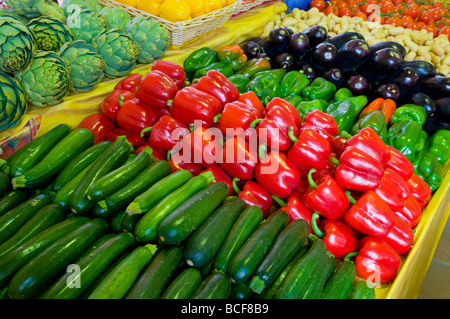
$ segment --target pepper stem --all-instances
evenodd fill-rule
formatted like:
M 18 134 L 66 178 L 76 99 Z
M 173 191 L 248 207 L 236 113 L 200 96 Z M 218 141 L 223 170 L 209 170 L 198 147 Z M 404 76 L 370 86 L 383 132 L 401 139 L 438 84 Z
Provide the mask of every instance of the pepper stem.
M 171 160 L 172 152 L 170 149 L 168 152 L 167 150 L 166 159 L 168 161 L 170 161 Z
M 253 120 L 249 125 L 250 127 L 255 128 L 263 119 L 261 118 L 260 118 Z
M 345 193 L 351 204 L 354 205 L 356 202 L 355 198 L 351 195 L 350 191 L 345 191 Z
M 317 185 L 314 181 L 312 177 L 312 174 L 316 172 L 316 169 L 312 168 L 308 173 L 308 176 L 307 177 L 309 185 L 314 189 L 318 188 L 317 187 Z
M 288 206 L 287 205 L 285 201 L 284 201 L 280 198 L 274 195 L 271 195 L 272 198 L 276 203 L 282 207 Z
M 331 157 L 331 161 L 334 165 L 339 166 L 340 165 L 340 161 L 336 158 L 335 157 Z
M 261 160 L 265 159 L 267 156 L 267 145 L 263 144 L 261 144 L 258 148 L 258 155 L 260 159 Z
M 166 103 L 166 104 L 168 107 L 172 107 L 173 103 L 173 100 L 168 100 Z
M 296 143 L 294 142 L 298 141 L 298 139 L 293 133 L 293 131 L 294 127 L 292 126 L 291 125 L 288 129 L 288 136 L 293 143 Z
M 344 260 L 351 260 L 349 259 L 356 256 L 360 253 L 357 251 L 356 251 L 354 252 L 348 253 L 344 258 Z
M 213 117 L 213 121 L 214 123 L 218 123 L 222 115 L 223 114 L 218 113 L 220 114 L 217 114 L 217 115 Z
M 190 123 L 189 126 L 189 131 L 192 132 L 193 132 L 195 127 L 194 128 L 194 123 Z
M 232 185 L 234 190 L 236 194 L 240 193 L 240 190 L 237 184 L 237 183 L 239 180 L 239 179 L 235 177 L 235 178 L 232 179 Z
M 312 215 L 311 220 L 311 227 L 313 230 L 316 236 L 320 237 L 318 238 L 323 238 L 325 235 L 325 233 L 320 230 L 317 223 L 317 219 L 319 219 L 320 215 L 316 212 L 315 211 Z
M 143 137 L 146 132 L 150 132 L 152 130 L 152 126 L 145 128 L 141 131 L 140 136 L 141 137 Z
M 353 137 L 352 135 L 345 131 L 342 131 L 340 134 L 340 136 L 346 139 L 349 139 Z

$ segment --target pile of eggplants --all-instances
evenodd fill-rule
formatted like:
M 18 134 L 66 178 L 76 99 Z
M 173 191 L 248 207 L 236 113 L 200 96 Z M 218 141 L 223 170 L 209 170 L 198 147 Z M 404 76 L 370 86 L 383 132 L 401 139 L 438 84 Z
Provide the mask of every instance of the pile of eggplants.
M 346 32 L 330 37 L 325 28 L 319 25 L 315 25 L 301 32 L 294 33 L 291 29 L 278 27 L 272 30 L 266 38 L 255 37 L 246 40 L 240 44 L 249 59 L 264 57 L 270 60 L 272 68 L 282 68 L 288 71 L 297 70 L 306 74 L 311 81 L 317 77 L 322 77 L 334 83 L 337 88 L 346 87 L 355 95 L 365 94 L 371 100 L 379 97 L 392 99 L 399 105 L 410 103 L 423 106 L 429 116 L 423 128 L 430 134 L 434 133 L 437 129 L 450 129 L 450 78 L 438 73 L 434 65 L 428 61 L 417 60 L 405 61 L 406 49 L 399 43 L 391 41 L 385 41 L 369 46 L 362 34 L 352 31 Z

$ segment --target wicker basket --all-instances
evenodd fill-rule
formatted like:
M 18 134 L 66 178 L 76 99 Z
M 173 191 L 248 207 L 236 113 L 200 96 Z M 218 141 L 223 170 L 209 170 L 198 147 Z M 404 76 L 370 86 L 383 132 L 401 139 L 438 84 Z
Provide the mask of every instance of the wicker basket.
M 100 3 L 105 6 L 120 7 L 127 11 L 132 16 L 144 16 L 151 17 L 163 25 L 168 29 L 170 38 L 170 44 L 172 47 L 176 47 L 192 41 L 196 39 L 220 28 L 241 6 L 242 0 L 236 0 L 233 4 L 218 10 L 213 11 L 207 14 L 189 20 L 177 22 L 172 22 L 149 13 L 120 3 L 112 0 L 99 0 Z
M 264 4 L 274 2 L 278 0 L 242 0 L 242 3 L 240 7 L 236 8 L 235 13 L 234 11 L 233 16 L 235 16 L 248 11 L 254 8 Z

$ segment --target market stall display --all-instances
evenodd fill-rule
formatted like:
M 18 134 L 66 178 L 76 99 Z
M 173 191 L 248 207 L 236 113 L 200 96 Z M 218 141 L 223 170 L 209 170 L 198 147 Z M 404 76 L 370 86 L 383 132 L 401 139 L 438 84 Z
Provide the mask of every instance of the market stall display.
M 197 299 L 373 299 L 385 289 L 397 289 L 409 263 L 414 262 L 431 226 L 430 212 L 448 192 L 449 133 L 446 106 L 449 82 L 439 62 L 405 58 L 411 52 L 404 43 L 391 39 L 369 43 L 371 35 L 351 29 L 334 33 L 328 27 L 316 22 L 306 28 L 296 25 L 317 12 L 313 10 L 278 17 L 259 36 L 211 47 L 201 46 L 184 55 L 181 64 L 157 58 L 146 72 L 134 73 L 134 62 L 103 59 L 105 71 L 121 79 L 98 101 L 95 112 L 85 117 L 77 126 L 57 124 L 0 163 L 2 195 L 0 199 L 0 295 L 4 298 L 79 299 L 176 299 L 180 298 Z M 88 87 L 79 73 L 86 60 L 101 61 L 103 47 L 108 57 L 112 54 L 135 54 L 124 42 L 130 32 L 145 38 L 152 20 L 134 16 L 121 30 L 108 28 L 95 37 L 93 47 L 80 40 L 60 44 L 59 52 L 38 52 L 56 67 L 69 61 L 63 88 L 46 80 L 48 92 L 72 90 L 76 85 Z M 12 107 L 18 108 L 21 100 L 45 101 L 59 96 L 26 86 Z M 68 289 L 66 267 L 71 264 L 80 265 L 84 280 L 81 289 Z M 104 7 L 102 16 L 112 25 L 115 17 L 113 7 Z M 19 73 L 48 67 L 32 62 Z M 443 35 L 423 41 L 444 41 Z M 95 7 L 94 2 L 76 1 L 83 5 Z M 59 41 L 40 41 L 45 44 L 58 45 Z M 28 236 L 12 246 L 21 234 Z M 330 16 L 322 15 L 318 20 L 323 23 Z M 150 44 L 151 56 L 159 54 Z M 41 266 L 55 259 L 50 268 Z M 291 17 L 297 22 L 284 26 Z

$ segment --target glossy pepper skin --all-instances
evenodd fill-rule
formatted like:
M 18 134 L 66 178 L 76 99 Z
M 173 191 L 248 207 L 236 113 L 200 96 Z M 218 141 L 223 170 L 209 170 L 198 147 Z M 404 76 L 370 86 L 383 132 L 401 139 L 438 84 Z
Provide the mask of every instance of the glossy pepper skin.
M 274 70 L 270 70 L 262 71 L 257 73 L 252 77 L 251 81 L 247 83 L 246 87 L 246 91 L 253 91 L 257 95 L 261 102 L 263 102 L 267 99 L 271 99 L 280 96 L 279 85 L 286 72 L 284 69 L 276 69 Z
M 242 128 L 244 134 L 247 140 L 254 131 L 249 130 L 251 122 L 257 119 L 263 117 L 260 111 L 251 105 L 239 101 L 235 101 L 225 105 L 219 120 L 219 127 L 221 131 L 225 134 L 227 134 L 227 129 L 231 129 L 236 130 Z
M 387 146 L 374 129 L 367 127 L 360 130 L 357 134 L 350 138 L 345 143 L 346 147 L 352 146 L 366 153 L 371 156 L 376 160 L 383 164 L 389 161 L 391 154 Z
M 336 168 L 334 177 L 338 183 L 343 188 L 356 191 L 368 191 L 376 189 L 379 185 L 384 172 L 383 167 L 380 162 L 375 159 L 371 156 L 355 147 L 350 146 L 345 148 L 339 159 L 340 164 Z
M 313 212 L 304 204 L 303 196 L 299 191 L 295 191 L 288 197 L 286 201 L 286 205 L 281 207 L 279 210 L 286 211 L 284 212 L 288 213 L 290 222 L 297 219 L 303 219 L 309 223 L 310 227 L 310 233 L 312 233 L 311 220 Z
M 364 234 L 377 238 L 384 238 L 389 232 L 395 221 L 395 214 L 387 204 L 373 191 L 368 191 L 363 193 L 361 197 L 350 208 L 343 216 L 343 221 L 352 228 Z
M 236 74 L 243 75 L 244 77 L 249 79 L 253 77 L 253 75 L 259 72 L 271 69 L 271 65 L 268 59 L 262 58 L 254 58 L 249 60 L 248 60 L 241 69 L 236 72 Z
M 284 99 L 296 107 L 297 111 L 299 106 L 299 105 L 302 101 L 303 103 L 303 98 L 299 95 L 294 95 L 290 96 L 284 97 Z
M 200 165 L 195 163 L 189 162 L 184 162 L 182 158 L 172 158 L 168 161 L 171 166 L 171 170 L 172 174 L 173 172 L 185 169 L 191 172 L 193 176 L 197 176 L 198 175 L 202 172 L 204 168 Z
M 117 123 L 121 128 L 132 133 L 136 135 L 140 135 L 143 130 L 153 125 L 157 120 L 157 116 L 155 112 L 148 106 L 137 99 L 134 99 L 125 101 L 117 114 Z
M 328 101 L 332 99 L 337 91 L 336 86 L 331 82 L 321 77 L 317 77 L 311 82 L 309 86 L 305 87 L 302 91 L 302 96 L 305 100 L 309 100 L 309 101 L 317 99 L 322 99 Z
M 180 91 L 186 84 L 186 73 L 183 67 L 174 62 L 161 60 L 158 60 L 154 62 L 152 66 L 152 70 L 156 70 L 164 73 L 170 77 Z
M 144 103 L 152 107 L 157 108 L 167 108 L 167 102 L 172 100 L 175 96 L 179 89 L 172 79 L 166 74 L 160 71 L 156 70 L 152 70 L 146 74 L 138 86 L 136 90 L 136 97 Z
M 419 176 L 414 173 L 413 173 L 411 177 L 407 182 L 410 190 L 411 195 L 416 199 L 422 208 L 423 209 L 428 203 L 431 197 L 432 192 L 430 186 Z
M 358 254 L 355 259 L 355 263 L 357 274 L 361 279 L 367 279 L 372 277 L 379 278 L 381 283 L 387 283 L 393 281 L 397 275 L 398 270 L 400 266 L 401 260 L 400 255 L 389 245 L 382 240 L 368 236 L 367 236 L 359 241 L 360 249 Z M 374 274 L 378 269 L 379 273 Z
M 233 74 L 229 76 L 228 77 L 228 78 L 236 87 L 241 94 L 247 92 L 246 86 L 250 81 L 250 79 L 241 74 Z
M 233 71 L 238 71 L 244 66 L 248 59 L 243 50 L 239 45 L 235 44 L 228 46 L 222 46 L 217 49 L 217 56 L 218 60 L 227 64 L 230 65 Z
M 118 89 L 110 92 L 102 102 L 99 107 L 99 111 L 110 119 L 114 122 L 118 121 L 117 120 L 117 114 L 125 101 L 135 99 L 135 95 L 131 91 Z
M 236 101 L 239 97 L 239 92 L 235 85 L 230 81 L 222 74 L 216 70 L 211 70 L 206 73 L 206 75 L 200 78 L 196 84 L 195 88 L 211 95 L 218 99 L 222 105 L 221 111 L 225 105 L 230 102 Z
M 416 155 L 423 150 L 424 150 L 427 138 L 427 135 L 420 124 L 414 121 L 402 120 L 392 125 L 388 130 L 387 140 L 387 144 L 391 145 L 402 153 L 412 162 L 414 161 Z
M 333 100 L 333 102 L 342 102 L 353 96 L 353 93 L 347 88 L 343 87 L 339 89 L 338 89 L 335 94 Z
M 215 62 L 197 71 L 196 72 L 194 76 L 194 82 L 196 81 L 195 80 L 205 76 L 208 71 L 213 70 L 220 72 L 222 74 L 227 77 L 233 75 L 233 70 L 230 65 L 229 65 L 224 62 Z
M 282 98 L 289 96 L 302 94 L 301 93 L 303 89 L 310 85 L 310 81 L 307 76 L 307 75 L 296 70 L 292 70 L 287 73 L 282 79 L 280 85 L 280 93 Z
M 326 113 L 319 110 L 313 110 L 307 114 L 304 118 L 304 122 L 300 130 L 302 131 L 306 129 L 311 129 L 318 133 L 323 137 L 331 144 L 334 137 L 339 134 L 339 129 L 337 124 L 334 118 Z
M 222 105 L 218 99 L 209 94 L 192 87 L 185 87 L 176 94 L 171 104 L 170 109 L 172 116 L 181 121 L 187 125 L 193 124 L 195 120 L 201 121 L 202 126 L 208 128 L 212 126 L 214 122 L 214 116 L 220 113 Z
M 313 213 L 311 224 L 315 234 L 324 241 L 328 251 L 337 259 L 341 259 L 350 253 L 358 251 L 359 247 L 358 241 L 352 229 L 342 222 L 337 220 L 329 219 L 324 219 L 320 222 L 320 226 L 317 225 L 318 215 L 317 213 Z
M 374 190 L 389 206 L 394 212 L 398 211 L 404 207 L 404 201 L 409 198 L 410 194 L 409 188 L 407 182 L 403 178 L 403 177 L 391 169 L 387 168 L 384 172 L 380 185 Z
M 253 91 L 243 93 L 239 95 L 238 101 L 249 105 L 258 110 L 258 111 L 261 116 L 265 113 L 265 108 L 261 101 L 259 100 L 257 96 Z
M 383 240 L 385 242 L 390 246 L 400 255 L 406 255 L 411 249 L 413 243 L 414 233 L 413 229 L 411 228 L 409 224 L 400 217 L 396 216 L 394 224 L 389 233 Z
M 311 188 L 304 196 L 304 202 L 309 209 L 328 219 L 339 219 L 346 213 L 350 205 L 350 202 L 345 192 L 333 178 L 331 175 L 324 175 L 317 182 L 313 180 L 312 175 L 315 171 L 313 168 L 308 175 L 308 180 Z
M 122 90 L 129 91 L 133 93 L 135 93 L 137 86 L 141 83 L 143 76 L 140 74 L 131 74 L 124 79 L 119 82 L 115 87 L 114 90 Z
M 421 177 L 430 187 L 432 192 L 436 191 L 442 183 L 442 167 L 440 163 L 436 154 L 427 150 L 424 150 L 417 155 L 414 160 L 413 163 L 415 170 L 414 169 L 415 174 Z
M 235 190 L 234 190 L 232 178 L 217 164 L 210 166 L 200 173 L 210 172 L 213 174 L 214 178 L 211 182 L 210 184 L 218 182 L 223 182 L 227 184 L 229 191 L 227 196 L 231 196 L 235 195 Z
M 300 184 L 300 173 L 296 165 L 289 160 L 286 155 L 278 151 L 272 151 L 268 153 L 266 158 L 262 159 L 255 169 L 255 177 L 256 181 L 272 195 L 282 199 L 288 198 Z
M 383 141 L 386 140 L 387 132 L 387 125 L 385 121 L 385 117 L 381 110 L 375 110 L 368 113 L 359 119 L 357 121 L 352 127 L 350 133 L 354 135 L 361 131 L 363 128 L 369 127 L 373 129 L 379 136 Z
M 123 128 L 118 127 L 111 131 L 106 135 L 106 140 L 111 142 L 116 141 L 119 136 L 125 136 L 127 140 L 134 148 L 138 148 L 145 143 L 145 138 L 144 138 L 137 134 L 132 133 L 123 129 Z
M 145 143 L 135 150 L 135 155 L 137 155 L 143 151 L 146 147 L 149 147 L 152 151 L 152 155 L 155 159 L 160 160 L 166 160 L 166 156 L 159 150 L 151 145 L 147 143 Z
M 176 119 L 170 115 L 163 115 L 151 128 L 151 132 L 148 141 L 150 145 L 158 149 L 167 151 L 171 150 L 175 147 L 177 143 L 181 141 L 183 137 L 189 135 L 190 133 L 188 126 L 182 122 Z
M 237 193 L 237 197 L 241 199 L 249 206 L 256 206 L 262 209 L 263 214 L 263 218 L 267 218 L 267 217 L 272 205 L 272 198 L 270 194 L 262 187 L 257 183 L 251 180 L 245 182 L 245 183 L 241 191 L 236 185 L 236 179 L 233 180 L 234 188 L 235 192 Z
M 355 105 L 349 100 L 346 100 L 342 102 L 337 102 L 330 104 L 327 108 L 325 112 L 334 118 L 338 125 L 340 134 L 342 131 L 349 132 L 357 116 Z
M 405 181 L 409 180 L 414 172 L 414 166 L 405 155 L 393 147 L 388 144 L 388 148 L 391 154 L 391 156 L 388 162 L 384 163 L 384 168 L 388 168 L 393 170 L 397 172 L 398 174 L 402 176 Z
M 217 58 L 217 52 L 209 47 L 202 47 L 192 52 L 183 62 L 183 67 L 187 75 L 188 79 L 191 80 L 197 71 L 213 63 L 218 61 Z
M 390 120 L 390 124 L 392 125 L 399 122 L 404 121 L 416 121 L 419 125 L 423 126 L 427 118 L 427 114 L 424 108 L 421 106 L 413 104 L 406 104 L 397 108 Z
M 427 140 L 426 149 L 436 155 L 440 164 L 444 166 L 450 157 L 450 130 L 439 129 Z
M 245 137 L 235 136 L 226 140 L 222 149 L 221 160 L 219 164 L 224 171 L 228 173 L 231 177 L 235 177 L 241 180 L 251 180 L 254 176 L 255 169 L 259 161 L 258 156 L 257 149 L 255 149 L 246 141 Z
M 114 124 L 108 117 L 101 113 L 95 113 L 90 115 L 89 115 L 82 120 L 79 124 L 77 128 L 85 128 L 90 130 L 94 135 L 94 144 L 101 142 L 106 140 L 106 135 L 110 132 L 115 128 Z
M 329 103 L 324 100 L 320 99 L 315 99 L 317 100 L 307 101 L 301 101 L 296 108 L 298 112 L 303 118 L 308 114 L 311 112 L 316 110 L 323 111 L 327 108 L 328 104 Z
M 411 195 L 404 201 L 404 206 L 399 210 L 395 212 L 396 216 L 398 216 L 404 219 L 409 225 L 412 228 L 416 227 L 419 222 L 421 219 L 422 213 L 422 209 L 418 201 Z
M 395 112 L 396 110 L 396 104 L 394 100 L 390 99 L 384 99 L 380 97 L 381 98 L 377 98 L 370 103 L 365 107 L 362 110 L 359 115 L 358 119 L 360 119 L 367 114 L 372 112 L 376 110 L 381 112 L 384 116 L 384 120 L 387 124 L 389 123 L 391 118 Z

